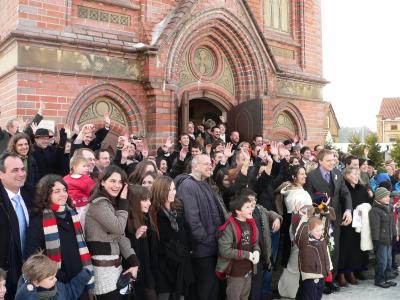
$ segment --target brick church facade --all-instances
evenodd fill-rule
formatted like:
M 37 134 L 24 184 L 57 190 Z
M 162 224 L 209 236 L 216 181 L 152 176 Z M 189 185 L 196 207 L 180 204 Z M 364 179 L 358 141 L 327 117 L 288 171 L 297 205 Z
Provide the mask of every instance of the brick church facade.
M 189 120 L 197 122 L 224 115 L 231 129 L 238 129 L 247 140 L 260 132 L 267 138 L 280 139 L 292 138 L 295 134 L 308 145 L 323 143 L 327 135 L 337 135 L 338 125 L 331 104 L 322 100 L 322 89 L 327 82 L 322 76 L 321 14 L 320 0 L 98 0 L 6 0 L 0 8 L 0 125 L 4 125 L 7 119 L 18 116 L 33 116 L 42 100 L 46 107 L 44 113 L 47 124 L 79 124 L 90 123 L 101 124 L 103 112 L 110 111 L 113 126 L 108 143 L 115 141 L 115 137 L 126 132 L 143 137 L 152 148 L 164 142 L 166 137 L 184 131 Z

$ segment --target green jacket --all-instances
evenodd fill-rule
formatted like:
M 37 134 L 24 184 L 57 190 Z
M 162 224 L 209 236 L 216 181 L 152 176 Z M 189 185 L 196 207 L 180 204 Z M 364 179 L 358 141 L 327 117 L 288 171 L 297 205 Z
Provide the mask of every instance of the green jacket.
M 238 260 L 249 259 L 250 255 L 250 252 L 237 249 L 240 242 L 241 233 L 240 228 L 233 216 L 229 216 L 231 217 L 222 225 L 217 229 L 220 233 L 218 241 L 218 259 L 216 267 L 216 274 L 218 278 L 223 279 L 229 276 L 232 266 L 233 260 Z M 258 251 L 261 255 L 261 253 L 258 241 L 258 231 L 254 219 L 250 219 L 246 221 L 252 227 L 253 233 L 251 242 L 253 246 L 253 252 Z M 257 272 L 257 263 L 253 267 L 253 273 L 256 274 Z

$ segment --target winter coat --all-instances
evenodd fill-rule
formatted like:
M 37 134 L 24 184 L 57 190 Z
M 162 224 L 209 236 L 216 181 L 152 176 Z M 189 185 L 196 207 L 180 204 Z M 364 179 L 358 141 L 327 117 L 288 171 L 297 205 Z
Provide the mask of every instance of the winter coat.
M 177 197 L 182 201 L 184 208 L 184 216 L 187 226 L 190 244 L 194 257 L 206 257 L 216 255 L 218 249 L 217 245 L 216 232 L 217 227 L 221 225 L 224 221 L 223 211 L 218 199 L 211 188 L 208 182 L 196 180 L 193 176 L 185 176 L 181 175 L 176 178 L 177 186 Z
M 225 223 L 218 228 L 220 236 L 218 240 L 218 258 L 216 268 L 216 275 L 218 278 L 223 279 L 230 275 L 231 270 L 232 266 L 234 260 L 240 260 L 249 259 L 250 255 L 250 252 L 238 249 L 242 233 L 238 224 L 232 215 Z M 251 242 L 252 248 L 252 252 L 257 251 L 261 253 L 259 245 L 259 236 L 256 224 L 254 219 L 249 219 L 245 221 L 251 226 L 252 230 Z M 257 264 L 253 264 L 253 274 L 257 274 Z
M 49 300 L 73 300 L 78 299 L 84 290 L 85 286 L 89 281 L 92 276 L 92 272 L 87 269 L 82 269 L 71 281 L 67 283 L 63 283 L 59 281 L 56 282 L 57 292 L 55 296 L 48 299 Z M 37 294 L 37 289 L 30 283 L 24 282 L 22 276 L 18 284 L 18 290 L 16 295 L 15 300 L 38 300 L 40 299 Z
M 385 205 L 381 203 L 374 200 L 372 209 L 369 212 L 369 216 L 371 231 L 371 235 L 373 243 L 379 242 L 379 244 L 386 245 L 388 246 L 392 244 L 392 240 L 395 235 L 396 237 L 396 227 L 394 221 L 393 213 L 391 208 L 389 205 Z
M 10 137 L 9 133 L 5 130 L 3 130 L 0 126 L 0 154 L 2 154 L 7 148 Z
M 62 264 L 57 273 L 57 278 L 60 282 L 67 283 L 81 271 L 82 267 L 78 244 L 74 227 L 72 221 L 71 215 L 67 213 L 65 218 L 61 218 L 55 214 L 57 223 L 57 227 L 59 235 Z M 30 222 L 27 232 L 26 245 L 26 253 L 27 257 L 38 252 L 41 249 L 46 249 L 44 232 L 43 227 L 43 212 L 33 217 Z
M 87 244 L 91 255 L 121 255 L 127 260 L 129 267 L 137 266 L 138 262 L 134 251 L 129 240 L 125 235 L 125 228 L 127 223 L 128 213 L 128 203 L 126 199 L 119 199 L 115 208 L 113 202 L 116 200 L 104 196 L 105 192 L 102 194 L 100 193 L 92 198 L 87 211 L 85 223 L 85 235 Z
M 183 216 L 179 212 L 176 221 L 177 221 L 179 230 L 176 232 L 172 229 L 171 224 L 168 218 L 162 210 L 159 210 L 157 216 L 157 225 L 159 232 L 158 257 L 158 269 L 155 273 L 156 277 L 156 289 L 158 293 L 171 293 L 176 292 L 177 295 L 188 295 L 190 285 L 193 283 L 194 279 L 190 256 L 190 252 L 186 234 Z
M 311 279 L 322 278 L 326 276 L 330 273 L 331 267 L 330 254 L 329 256 L 326 240 L 322 239 L 322 240 L 316 242 L 310 241 L 309 233 L 309 229 L 308 222 L 304 222 L 300 224 L 296 234 L 295 241 L 299 249 L 299 269 L 302 276 L 302 280 Z M 291 222 L 294 223 L 294 220 Z

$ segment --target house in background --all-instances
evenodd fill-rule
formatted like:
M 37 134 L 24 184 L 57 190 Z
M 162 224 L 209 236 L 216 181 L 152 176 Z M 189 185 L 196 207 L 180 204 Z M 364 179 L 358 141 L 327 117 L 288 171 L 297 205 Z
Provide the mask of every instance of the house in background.
M 391 143 L 395 142 L 397 138 L 400 138 L 400 98 L 383 98 L 377 118 L 377 135 L 379 143 Z

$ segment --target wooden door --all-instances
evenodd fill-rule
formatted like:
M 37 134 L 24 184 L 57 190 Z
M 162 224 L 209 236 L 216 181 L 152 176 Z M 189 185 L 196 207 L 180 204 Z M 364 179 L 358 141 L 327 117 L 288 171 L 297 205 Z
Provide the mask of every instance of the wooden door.
M 252 142 L 254 135 L 259 134 L 263 135 L 263 107 L 261 99 L 254 99 L 241 103 L 228 112 L 228 123 L 230 131 L 238 131 L 240 134 L 240 140 L 245 141 Z
M 178 110 L 179 121 L 178 126 L 178 130 L 180 136 L 183 133 L 187 132 L 187 129 L 189 121 L 189 94 L 188 92 L 184 92 L 182 96 L 181 103 L 181 104 Z

